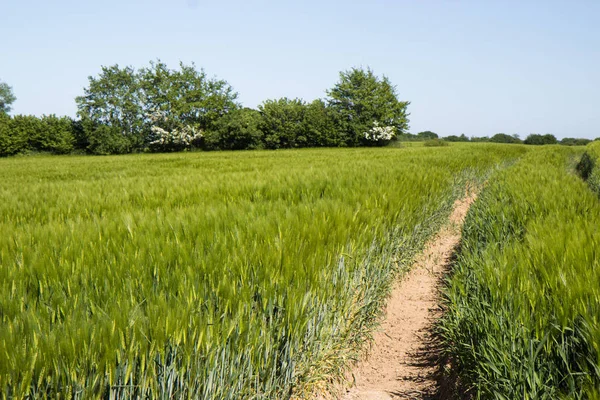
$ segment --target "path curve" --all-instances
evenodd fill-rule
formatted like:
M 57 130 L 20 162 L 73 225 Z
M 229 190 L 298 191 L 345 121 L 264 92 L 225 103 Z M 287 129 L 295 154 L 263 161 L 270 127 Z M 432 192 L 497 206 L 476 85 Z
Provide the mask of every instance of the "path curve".
M 374 339 L 367 358 L 359 362 L 352 368 L 349 378 L 353 385 L 342 395 L 341 400 L 427 399 L 432 399 L 436 392 L 435 365 L 424 361 L 423 355 L 431 344 L 430 331 L 433 322 L 440 316 L 439 297 L 439 289 L 440 279 L 447 270 L 454 250 L 460 241 L 461 229 L 468 210 L 476 197 L 474 191 L 467 191 L 466 197 L 455 202 L 452 213 L 447 224 L 443 226 L 435 236 L 426 243 L 424 250 L 417 258 L 410 271 L 395 284 L 386 306 L 385 315 L 380 327 L 374 334 Z

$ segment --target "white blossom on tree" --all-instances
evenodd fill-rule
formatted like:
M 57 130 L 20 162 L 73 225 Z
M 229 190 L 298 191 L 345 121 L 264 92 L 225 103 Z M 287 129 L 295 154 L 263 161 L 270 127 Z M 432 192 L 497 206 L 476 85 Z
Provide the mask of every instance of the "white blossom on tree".
M 188 125 L 175 126 L 172 125 L 178 125 L 171 122 L 164 111 L 157 110 L 148 115 L 148 117 L 152 123 L 151 130 L 154 140 L 150 142 L 150 146 L 162 150 L 183 150 L 191 147 L 193 143 L 197 141 L 203 137 L 202 131 L 196 127 Z M 171 129 L 166 129 L 160 126 L 174 126 Z
M 395 127 L 391 126 L 380 126 L 378 121 L 374 121 L 372 128 L 366 132 L 364 132 L 364 136 L 367 140 L 375 142 L 388 141 L 392 139 L 395 135 Z

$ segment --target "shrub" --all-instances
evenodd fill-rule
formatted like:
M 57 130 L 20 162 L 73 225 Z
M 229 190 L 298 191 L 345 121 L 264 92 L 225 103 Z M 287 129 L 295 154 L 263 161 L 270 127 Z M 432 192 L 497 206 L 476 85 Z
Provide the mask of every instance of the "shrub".
M 276 100 L 268 100 L 264 102 L 258 107 L 261 115 L 259 126 L 263 134 L 264 142 L 266 148 L 271 149 L 304 147 L 307 145 L 308 141 L 306 134 L 306 125 L 304 124 L 306 108 L 306 104 L 301 99 L 294 99 L 283 98 Z
M 74 149 L 73 121 L 68 117 L 58 117 L 53 114 L 48 116 L 43 116 L 40 120 L 39 129 L 32 132 L 29 141 L 31 148 L 38 151 L 45 151 L 57 154 L 65 154 L 70 152 Z
M 27 149 L 27 137 L 22 130 L 13 130 L 13 119 L 5 113 L 0 113 L 0 156 L 8 156 L 20 153 Z
M 173 152 L 191 149 L 194 145 L 198 145 L 203 136 L 201 131 L 197 125 L 191 125 L 169 117 L 167 113 L 163 111 L 157 110 L 148 115 L 148 117 L 152 124 L 150 130 L 151 132 L 150 137 L 149 150 L 156 152 Z
M 237 150 L 256 149 L 262 147 L 262 133 L 259 128 L 260 114 L 258 111 L 248 108 L 244 108 L 231 111 L 215 122 L 213 128 L 206 133 L 204 137 L 204 148 L 207 150 Z
M 89 144 L 86 150 L 92 154 L 98 155 L 125 154 L 131 152 L 134 147 L 129 137 L 123 135 L 118 127 L 113 127 L 105 125 L 99 125 L 95 126 L 90 124 L 85 128 L 87 139 Z
M 582 156 L 579 162 L 576 166 L 576 169 L 579 174 L 584 180 L 588 179 L 594 169 L 595 165 L 595 159 L 586 151 Z
M 395 136 L 395 126 L 380 126 L 379 122 L 374 120 L 373 127 L 366 132 L 364 132 L 364 136 L 367 141 L 370 145 L 377 146 L 382 146 L 388 144 Z

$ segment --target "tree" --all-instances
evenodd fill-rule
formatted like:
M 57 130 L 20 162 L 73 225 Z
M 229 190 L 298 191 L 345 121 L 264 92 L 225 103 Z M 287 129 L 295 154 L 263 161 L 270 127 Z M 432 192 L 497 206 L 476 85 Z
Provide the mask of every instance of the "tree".
M 29 139 L 30 147 L 35 150 L 40 151 L 51 152 L 57 154 L 65 154 L 71 152 L 74 147 L 75 139 L 73 133 L 73 121 L 68 117 L 58 117 L 55 115 L 44 115 L 40 120 L 40 128 L 34 134 L 32 133 Z
M 262 133 L 259 128 L 261 116 L 258 111 L 250 108 L 243 108 L 230 111 L 215 122 L 210 130 L 207 131 L 204 138 L 204 148 L 208 150 L 237 150 L 256 149 L 262 147 Z
M 15 95 L 13 94 L 12 87 L 7 84 L 7 83 L 0 81 L 0 113 L 7 114 L 11 111 L 12 107 L 11 106 L 16 99 Z
M 14 130 L 14 121 L 7 113 L 0 112 L 0 156 L 8 156 L 20 153 L 27 149 L 27 135 L 21 130 Z
M 451 142 L 467 142 L 470 140 L 469 139 L 464 133 L 459 136 L 455 135 L 451 135 L 443 138 L 444 141 Z
M 145 121 L 143 99 L 138 75 L 133 67 L 120 68 L 117 64 L 109 67 L 101 67 L 101 74 L 97 77 L 89 77 L 89 86 L 84 89 L 84 95 L 76 98 L 78 113 L 84 123 L 85 134 L 90 137 L 90 142 L 94 142 L 94 148 L 105 148 L 100 154 L 113 146 L 104 146 L 97 141 L 110 137 L 119 142 L 129 142 L 126 148 L 143 147 L 144 139 L 144 129 Z M 123 139 L 111 137 L 115 134 L 121 135 Z M 108 131 L 112 132 L 107 136 Z
M 238 95 L 226 81 L 208 78 L 204 70 L 197 70 L 194 64 L 188 66 L 180 62 L 179 70 L 172 70 L 160 61 L 151 62 L 149 67 L 141 69 L 139 75 L 140 86 L 143 93 L 145 115 L 149 116 L 152 112 L 161 111 L 169 125 L 162 128 L 169 129 L 176 129 L 185 126 L 192 126 L 204 131 L 213 127 L 216 121 L 230 111 L 239 108 L 236 100 Z
M 491 142 L 500 143 L 521 143 L 521 141 L 518 137 L 518 134 L 515 138 L 515 135 L 512 136 L 504 133 L 497 133 L 491 137 L 489 141 Z
M 422 131 L 417 134 L 417 138 L 420 140 L 428 140 L 435 139 L 439 138 L 438 134 L 435 133 L 431 131 Z
M 276 100 L 265 100 L 259 107 L 261 117 L 259 127 L 263 134 L 265 147 L 269 149 L 304 147 L 308 145 L 307 131 L 305 121 L 306 106 L 305 102 L 299 99 L 294 99 L 283 98 Z
M 574 146 L 584 146 L 591 142 L 593 140 L 582 138 L 563 138 L 560 142 L 561 145 Z
M 331 146 L 336 147 L 344 144 L 343 139 L 338 130 L 334 112 L 327 105 L 323 100 L 318 99 L 306 105 L 304 120 L 305 130 L 304 134 L 306 138 L 306 146 L 313 147 Z
M 555 136 L 551 134 L 547 134 L 543 135 L 539 134 L 531 134 L 525 139 L 524 143 L 530 145 L 540 145 L 553 144 L 557 144 L 558 142 Z
M 189 66 L 181 63 L 178 70 L 169 69 L 164 63 L 157 61 L 138 71 L 131 67 L 120 68 L 118 65 L 103 67 L 99 77 L 89 77 L 89 86 L 84 89 L 84 95 L 77 97 L 78 113 L 82 120 L 82 124 L 92 152 L 100 152 L 113 151 L 117 152 L 141 150 L 149 147 L 171 151 L 184 143 L 176 139 L 187 135 L 193 131 L 195 136 L 212 127 L 215 122 L 228 112 L 239 107 L 236 101 L 237 95 L 226 81 L 208 78 L 203 70 L 197 70 L 193 64 Z M 153 146 L 166 137 L 173 139 L 168 146 Z M 102 144 L 101 140 L 107 140 L 106 145 Z M 154 118 L 157 112 L 161 118 Z
M 369 140 L 364 135 L 373 128 L 375 123 L 382 127 L 393 127 L 395 134 L 403 134 L 408 128 L 408 117 L 407 108 L 410 103 L 406 101 L 400 101 L 397 94 L 396 87 L 392 85 L 388 78 L 384 76 L 381 78 L 377 77 L 371 69 L 352 68 L 351 70 L 340 72 L 340 79 L 331 90 L 327 92 L 329 97 L 328 104 L 336 115 L 335 120 L 341 135 L 343 144 L 347 146 L 356 146 L 368 144 Z

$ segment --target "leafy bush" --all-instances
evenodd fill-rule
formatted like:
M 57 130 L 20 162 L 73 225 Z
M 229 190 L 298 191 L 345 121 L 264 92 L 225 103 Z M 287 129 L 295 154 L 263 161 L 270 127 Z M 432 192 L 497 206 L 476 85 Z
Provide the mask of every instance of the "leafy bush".
M 149 114 L 148 118 L 152 124 L 150 128 L 151 132 L 150 138 L 149 149 L 155 152 L 173 152 L 187 150 L 194 146 L 198 147 L 203 136 L 198 126 L 190 125 L 178 120 L 169 117 L 165 111 L 157 110 Z
M 364 136 L 368 143 L 375 146 L 380 146 L 387 145 L 395 136 L 395 127 L 391 126 L 380 126 L 378 121 L 373 121 L 373 127 L 364 133 Z
M 5 113 L 0 113 L 0 156 L 8 156 L 17 154 L 26 151 L 27 147 L 27 136 L 25 131 L 13 129 L 13 119 Z
M 449 146 L 449 143 L 441 139 L 429 139 L 431 140 L 427 140 L 424 142 L 424 146 L 429 147 L 440 147 Z
M 258 126 L 263 133 L 264 144 L 266 148 L 271 149 L 304 147 L 308 144 L 307 131 L 305 123 L 306 104 L 301 99 L 294 99 L 283 98 L 276 100 L 268 100 L 262 103 L 259 107 L 261 118 Z
M 204 148 L 208 150 L 240 150 L 257 149 L 262 147 L 262 133 L 259 126 L 261 116 L 258 111 L 248 108 L 244 108 L 231 111 L 215 122 L 212 129 L 206 132 L 204 139 Z
M 576 166 L 576 169 L 580 176 L 586 181 L 592 173 L 592 172 L 595 167 L 596 162 L 595 158 L 591 156 L 588 152 L 585 152 Z
M 73 121 L 68 117 L 58 117 L 54 115 L 42 116 L 38 130 L 33 131 L 29 139 L 31 149 L 39 151 L 45 151 L 57 154 L 65 154 L 73 151 L 75 139 L 73 133 Z
M 88 143 L 87 150 L 89 153 L 97 155 L 125 154 L 132 152 L 134 146 L 130 138 L 122 133 L 118 127 L 114 127 L 103 125 L 85 124 L 87 125 L 85 129 Z

